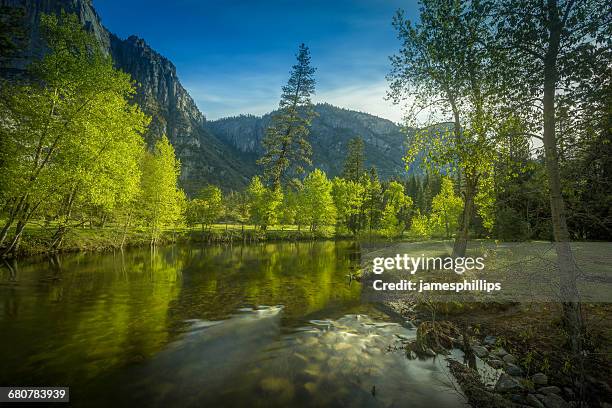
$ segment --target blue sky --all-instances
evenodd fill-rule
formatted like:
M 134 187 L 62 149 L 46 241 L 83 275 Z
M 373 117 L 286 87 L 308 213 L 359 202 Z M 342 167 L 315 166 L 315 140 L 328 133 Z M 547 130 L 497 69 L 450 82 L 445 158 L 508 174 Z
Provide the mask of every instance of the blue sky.
M 317 91 L 314 102 L 328 102 L 342 107 L 364 111 L 399 122 L 402 110 L 383 99 L 387 88 L 385 77 L 389 70 L 389 57 L 400 48 L 391 24 L 392 15 L 401 7 L 411 19 L 417 15 L 418 6 L 416 0 L 309 0 L 300 1 L 228 0 L 224 1 L 176 0 L 171 2 L 159 0 L 98 0 L 93 3 L 107 28 L 123 38 L 133 34 L 143 38 L 156 50 L 174 62 L 180 79 L 204 114 L 210 119 L 246 113 L 261 115 L 276 108 L 282 86 L 286 82 L 299 43 L 303 42 L 310 46 L 313 64 L 316 68 Z

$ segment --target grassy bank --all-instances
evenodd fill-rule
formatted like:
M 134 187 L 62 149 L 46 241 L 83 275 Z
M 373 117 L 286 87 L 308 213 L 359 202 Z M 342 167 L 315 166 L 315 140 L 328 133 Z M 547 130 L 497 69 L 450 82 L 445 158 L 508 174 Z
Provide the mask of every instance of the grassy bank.
M 158 241 L 160 245 L 177 242 L 214 243 L 248 243 L 268 241 L 294 241 L 339 239 L 352 238 L 351 234 L 337 234 L 333 227 L 328 227 L 312 232 L 306 229 L 295 226 L 270 226 L 264 231 L 252 225 L 227 224 L 215 224 L 206 228 L 196 227 L 187 227 L 164 231 Z M 133 228 L 128 230 L 126 235 L 123 227 L 118 225 L 109 225 L 102 227 L 81 226 L 69 229 L 58 252 L 100 252 L 129 247 L 149 246 L 151 241 L 151 235 L 143 228 Z M 17 256 L 22 257 L 43 254 L 51 252 L 50 245 L 57 226 L 52 224 L 36 223 L 29 223 L 25 229 Z
M 103 227 L 81 227 L 69 229 L 58 252 L 100 252 L 129 247 L 146 246 L 150 245 L 151 239 L 150 235 L 143 230 L 131 229 L 125 237 L 124 242 L 124 228 L 112 225 Z M 30 223 L 26 228 L 19 248 L 18 257 L 24 257 L 52 252 L 50 246 L 55 229 Z M 173 242 L 181 238 L 181 234 L 171 231 L 165 231 L 159 241 L 162 244 Z
M 173 242 L 220 243 L 248 243 L 268 241 L 297 241 L 343 239 L 374 240 L 389 241 L 389 237 L 384 236 L 380 231 L 368 231 L 356 236 L 347 231 L 339 231 L 332 226 L 322 227 L 312 232 L 306 227 L 299 227 L 295 225 L 271 225 L 265 231 L 254 225 L 228 224 L 214 224 L 206 227 L 196 226 L 178 228 L 174 230 L 165 230 L 157 244 L 165 244 Z M 58 252 L 97 252 L 113 250 L 128 247 L 146 246 L 150 245 L 151 237 L 145 228 L 130 228 L 125 235 L 124 226 L 109 224 L 103 227 L 84 225 L 69 229 Z M 25 228 L 17 257 L 24 257 L 46 253 L 50 252 L 50 244 L 58 226 L 53 223 L 37 222 L 30 222 Z M 414 241 L 421 239 L 404 233 L 401 237 L 394 237 L 393 240 L 400 239 Z

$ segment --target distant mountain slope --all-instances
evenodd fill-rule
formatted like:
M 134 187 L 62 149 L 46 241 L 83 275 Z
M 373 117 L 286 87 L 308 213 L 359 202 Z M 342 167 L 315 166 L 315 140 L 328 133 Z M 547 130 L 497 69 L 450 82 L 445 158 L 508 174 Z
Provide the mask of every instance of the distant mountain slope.
M 20 54 L 10 61 L 4 61 L 0 74 L 6 78 L 18 78 L 22 76 L 28 64 L 46 52 L 39 30 L 40 15 L 44 13 L 52 13 L 59 14 L 61 10 L 77 14 L 87 29 L 92 32 L 104 50 L 112 56 L 117 67 L 131 75 L 138 85 L 138 91 L 135 100 L 148 115 L 152 116 L 153 120 L 146 139 L 151 143 L 165 133 L 169 138 L 182 162 L 182 173 L 181 180 L 185 189 L 192 193 L 207 183 L 214 183 L 226 188 L 235 188 L 244 186 L 248 181 L 248 175 L 256 171 L 253 163 L 243 161 L 239 152 L 231 146 L 216 139 L 205 127 L 205 118 L 179 80 L 173 63 L 155 51 L 140 38 L 133 36 L 123 40 L 111 33 L 102 25 L 101 20 L 94 8 L 91 0 L 0 0 L 0 6 L 22 8 L 24 17 L 23 24 L 26 31 L 27 40 Z
M 404 161 L 406 135 L 400 132 L 400 128 L 392 122 L 369 114 L 336 107 L 329 104 L 318 104 L 314 107 L 318 116 L 313 120 L 309 137 L 313 150 L 313 166 L 323 169 L 331 176 L 340 175 L 347 150 L 348 141 L 357 135 L 364 139 L 366 162 L 366 167 L 375 166 L 383 179 L 406 174 Z M 267 114 L 262 117 L 244 115 L 207 122 L 206 126 L 218 138 L 223 140 L 250 157 L 259 157 L 262 152 L 261 141 L 270 122 L 271 114 Z

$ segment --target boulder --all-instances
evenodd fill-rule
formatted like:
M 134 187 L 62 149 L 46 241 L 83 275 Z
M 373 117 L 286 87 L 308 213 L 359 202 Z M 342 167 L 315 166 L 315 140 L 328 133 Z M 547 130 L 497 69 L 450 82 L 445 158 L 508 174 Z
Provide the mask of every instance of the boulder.
M 488 335 L 484 338 L 483 343 L 486 345 L 491 345 L 491 346 L 495 344 L 497 340 L 496 336 Z
M 503 356 L 503 361 L 508 364 L 516 364 L 517 359 L 511 354 L 507 354 Z
M 504 365 L 503 361 L 496 359 L 490 359 L 492 360 L 488 360 L 488 364 L 493 368 L 498 369 L 502 368 Z
M 506 371 L 509 375 L 516 376 L 520 376 L 523 374 L 523 370 L 519 367 L 513 364 L 508 364 L 507 368 L 506 366 Z
M 521 390 L 524 388 L 516 379 L 505 373 L 502 373 L 499 378 L 494 388 L 495 392 L 505 392 Z
M 544 404 L 534 395 L 532 394 L 528 394 L 526 398 L 526 400 L 527 404 L 533 407 L 540 408 L 545 408 Z
M 539 385 L 546 385 L 548 382 L 548 378 L 545 374 L 541 373 L 537 373 L 532 376 L 532 380 L 534 384 Z
M 559 387 L 555 386 L 548 386 L 546 387 L 542 387 L 538 389 L 538 392 L 542 394 L 548 395 L 553 394 L 561 394 L 561 390 Z
M 545 407 L 548 408 L 568 408 L 570 407 L 568 403 L 561 397 L 559 395 L 553 394 L 548 394 L 550 395 L 545 395 L 542 401 Z
M 477 346 L 473 346 L 472 349 L 474 352 L 474 354 L 480 358 L 487 356 L 488 352 L 488 351 L 485 347 L 476 345 Z
M 492 354 L 501 358 L 502 358 L 509 353 L 505 350 L 506 349 L 499 347 L 501 348 L 497 348 L 490 353 Z

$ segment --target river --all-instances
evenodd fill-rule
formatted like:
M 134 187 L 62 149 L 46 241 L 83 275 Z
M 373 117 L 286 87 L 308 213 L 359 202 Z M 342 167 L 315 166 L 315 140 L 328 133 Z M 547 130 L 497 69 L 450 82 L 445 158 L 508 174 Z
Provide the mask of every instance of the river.
M 353 242 L 272 243 L 235 246 L 170 246 L 157 249 L 141 248 L 106 254 L 66 254 L 58 257 L 32 259 L 0 268 L 0 385 L 22 385 L 70 386 L 71 406 L 134 406 L 159 407 L 242 406 L 454 407 L 464 405 L 451 380 L 443 357 L 409 360 L 401 348 L 401 342 L 415 337 L 415 330 L 361 300 L 361 285 L 346 276 L 359 268 L 359 246 Z

